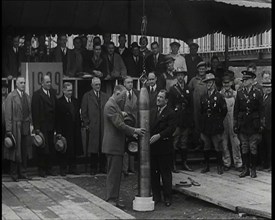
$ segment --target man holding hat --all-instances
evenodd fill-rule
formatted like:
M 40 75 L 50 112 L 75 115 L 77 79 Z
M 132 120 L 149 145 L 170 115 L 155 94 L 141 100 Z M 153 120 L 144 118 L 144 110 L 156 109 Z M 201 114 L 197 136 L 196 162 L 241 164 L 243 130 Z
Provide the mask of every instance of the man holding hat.
M 187 67 L 188 79 L 187 77 L 187 82 L 188 84 L 190 80 L 197 75 L 198 71 L 197 67 L 198 63 L 199 63 L 204 60 L 199 56 L 197 52 L 198 52 L 199 45 L 198 44 L 193 42 L 189 44 L 190 53 L 185 55 L 185 58 Z
M 7 139 L 7 145 L 4 151 L 4 158 L 5 158 L 11 161 L 11 177 L 13 181 L 18 181 L 19 178 L 26 179 L 30 179 L 26 174 L 27 163 L 27 159 L 31 152 L 31 148 L 29 148 L 31 115 L 31 105 L 29 95 L 25 93 L 25 77 L 18 77 L 16 80 L 16 89 L 9 93 L 6 99 L 5 104 L 5 118 L 6 136 L 10 137 L 13 140 L 12 143 L 13 146 L 9 145 L 9 141 Z
M 231 88 L 233 81 L 232 74 L 234 77 L 234 72 L 228 70 L 222 79 L 222 84 L 223 86 L 220 92 L 224 97 L 227 105 L 227 108 L 228 112 L 224 120 L 223 146 L 224 147 L 223 158 L 224 167 L 224 171 L 228 171 L 230 169 L 231 163 L 231 154 L 229 150 L 228 141 L 230 141 L 232 148 L 232 154 L 235 167 L 238 171 L 241 171 L 242 165 L 242 161 L 240 149 L 240 142 L 237 135 L 234 133 L 233 128 L 233 111 L 237 92 Z
M 193 125 L 193 117 L 192 113 L 193 111 L 192 100 L 192 96 L 184 80 L 187 73 L 183 68 L 179 68 L 175 71 L 177 78 L 177 83 L 172 86 L 170 90 L 170 98 L 168 103 L 176 113 L 178 119 L 177 128 L 174 134 L 174 142 L 173 144 L 175 152 L 177 149 L 180 153 L 182 162 L 182 170 L 192 171 L 187 164 L 188 145 L 188 141 L 190 129 Z M 176 154 L 174 151 L 174 167 L 175 167 L 176 158 Z
M 239 138 L 241 142 L 241 145 L 243 156 L 244 171 L 238 176 L 241 178 L 249 175 L 253 178 L 257 177 L 256 173 L 257 151 L 257 146 L 261 140 L 262 136 L 261 134 L 264 128 L 264 119 L 263 115 L 264 113 L 263 102 L 263 98 L 259 89 L 255 88 L 253 84 L 256 74 L 252 72 L 244 70 L 246 71 L 242 71 L 243 76 L 242 78 L 243 84 L 243 88 L 238 89 L 234 107 L 234 132 L 239 135 Z M 249 170 L 250 166 L 251 161 L 251 171 Z
M 169 55 L 166 55 L 162 63 L 166 66 L 166 71 L 161 74 L 158 78 L 157 83 L 160 89 L 166 89 L 168 92 L 172 86 L 177 83 L 177 79 L 175 74 L 174 73 L 174 61 L 176 60 Z
M 212 142 L 216 151 L 217 165 L 217 173 L 221 175 L 223 172 L 223 163 L 222 159 L 223 153 L 223 135 L 224 129 L 223 122 L 225 117 L 227 113 L 227 108 L 225 100 L 223 96 L 217 91 L 215 83 L 215 77 L 213 73 L 208 73 L 203 81 L 207 87 L 207 93 L 202 96 L 200 101 L 201 105 L 201 121 L 200 119 L 201 138 L 204 143 L 204 150 L 205 168 L 200 173 L 205 173 L 210 171 L 209 162 L 209 153 L 211 148 Z
M 184 71 L 188 71 L 187 70 L 186 62 L 184 56 L 178 53 L 179 52 L 180 44 L 180 43 L 173 41 L 170 45 L 171 51 L 170 56 L 175 59 L 174 64 L 174 69 L 182 68 Z M 185 82 L 187 82 L 187 73 L 185 77 Z
M 272 115 L 271 111 L 272 107 L 272 86 L 270 78 L 262 83 L 263 92 L 264 94 L 263 98 L 264 112 L 264 120 L 265 124 L 263 132 L 262 147 L 263 154 L 262 155 L 263 168 L 268 169 L 271 171 L 271 139 L 272 128 L 271 124 L 272 120 Z

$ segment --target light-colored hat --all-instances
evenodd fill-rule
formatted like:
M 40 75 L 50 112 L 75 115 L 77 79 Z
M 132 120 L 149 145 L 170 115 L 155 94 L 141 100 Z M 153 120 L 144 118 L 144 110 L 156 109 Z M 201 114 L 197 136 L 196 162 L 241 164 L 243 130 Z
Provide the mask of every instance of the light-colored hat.
M 182 73 L 186 75 L 187 73 L 188 72 L 181 67 L 178 67 L 175 71 L 175 73 Z
M 16 141 L 13 135 L 14 134 L 7 134 L 4 140 L 4 146 L 9 149 L 11 149 L 15 147 L 16 143 Z
M 215 78 L 214 74 L 210 73 L 206 74 L 205 80 L 204 78 L 202 81 L 205 82 L 212 80 L 215 80 Z
M 201 66 L 205 66 L 206 68 L 206 63 L 203 61 L 202 61 L 197 64 L 197 68 L 199 68 Z
M 67 149 L 67 142 L 65 137 L 61 136 L 60 137 L 56 137 L 55 147 L 56 151 L 60 152 L 61 153 L 65 153 Z
M 263 86 L 261 87 L 272 87 L 272 85 L 271 80 L 265 80 L 267 81 L 263 81 L 261 85 Z
M 45 144 L 45 140 L 44 136 L 40 131 L 39 133 L 34 135 L 33 138 L 33 145 L 39 148 L 44 148 Z

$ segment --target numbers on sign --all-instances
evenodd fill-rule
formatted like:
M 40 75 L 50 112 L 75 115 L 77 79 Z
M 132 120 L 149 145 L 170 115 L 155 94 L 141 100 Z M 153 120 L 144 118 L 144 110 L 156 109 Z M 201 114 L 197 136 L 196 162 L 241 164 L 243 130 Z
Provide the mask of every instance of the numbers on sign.
M 43 73 L 42 72 L 38 72 L 37 78 L 39 86 L 40 85 L 42 84 L 43 77 Z

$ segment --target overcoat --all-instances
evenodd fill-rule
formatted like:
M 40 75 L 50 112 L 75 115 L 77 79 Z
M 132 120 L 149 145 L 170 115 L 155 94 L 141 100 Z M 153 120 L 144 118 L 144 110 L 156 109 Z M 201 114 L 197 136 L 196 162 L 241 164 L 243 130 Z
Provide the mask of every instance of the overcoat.
M 4 158 L 10 160 L 17 162 L 22 162 L 21 153 L 21 135 L 22 129 L 24 129 L 24 133 L 30 137 L 31 114 L 23 121 L 22 101 L 17 91 L 18 90 L 13 90 L 12 92 L 8 94 L 7 98 L 6 98 L 4 106 L 5 106 L 5 122 L 6 132 L 12 132 L 13 136 L 14 136 L 16 141 L 16 145 L 14 149 L 10 149 L 4 148 Z M 30 159 L 32 156 L 32 151 L 31 144 L 30 144 L 26 146 L 22 146 L 27 148 L 27 154 Z M 31 105 L 30 98 L 25 92 L 24 95 L 26 95 L 29 107 L 29 113 L 31 113 Z
M 165 55 L 163 54 L 159 54 L 157 63 L 155 66 L 154 59 L 154 54 L 152 53 L 145 59 L 145 63 L 146 71 L 147 73 L 151 72 L 155 72 L 156 76 L 159 77 L 161 73 L 165 72 L 165 68 L 166 68 L 165 64 L 163 63 Z
M 81 128 L 80 111 L 80 107 L 77 99 L 73 97 L 71 99 L 71 103 L 68 103 L 65 97 L 63 96 L 57 100 L 56 111 L 57 112 L 56 117 L 56 130 L 57 134 L 60 134 L 66 138 L 67 143 L 67 147 L 66 154 L 69 155 L 75 156 L 83 154 L 83 149 L 81 135 Z
M 176 116 L 173 110 L 167 106 L 162 110 L 162 111 L 160 115 L 158 117 L 157 113 L 157 109 L 156 108 L 150 111 L 150 136 L 152 136 L 156 134 L 160 134 L 160 139 L 154 143 L 150 145 L 150 153 L 153 155 L 162 155 L 166 154 L 167 155 L 172 154 L 173 150 L 173 144 L 172 146 L 173 141 L 173 137 L 172 136 L 176 128 L 177 124 L 176 120 L 177 120 Z
M 272 107 L 272 93 L 271 93 L 266 97 L 268 98 L 265 98 L 263 102 L 264 108 L 264 114 L 265 126 L 264 126 L 266 130 L 271 130 L 272 128 L 272 111 L 271 113 Z
M 38 129 L 44 134 L 45 140 L 47 137 L 45 134 L 49 131 L 54 131 L 56 128 L 56 124 L 55 120 L 56 116 L 56 93 L 54 89 L 50 89 L 49 91 L 50 95 L 50 99 L 44 92 L 41 87 L 40 89 L 34 92 L 32 98 L 31 106 L 32 108 L 32 113 L 33 125 L 35 130 Z M 49 146 L 50 145 L 46 144 L 45 148 L 43 149 L 44 153 L 49 153 Z M 48 143 L 48 140 L 45 142 Z M 54 140 L 50 140 L 51 142 Z
M 104 125 L 103 118 L 103 110 L 106 103 L 108 99 L 108 97 L 105 93 L 101 92 L 100 93 L 100 102 L 98 102 L 97 98 L 94 92 L 94 90 L 92 90 L 86 93 L 85 93 L 82 99 L 81 109 L 81 113 L 82 119 L 84 123 L 84 127 L 89 126 L 89 138 L 88 153 L 98 153 L 101 146 L 103 134 Z
M 16 77 L 19 75 L 20 71 L 19 72 L 20 68 L 21 62 L 24 58 L 24 54 L 22 48 L 19 47 L 18 49 L 18 53 L 16 54 L 11 46 L 3 51 L 3 63 L 2 68 L 4 72 L 3 73 L 4 76 L 13 75 L 11 76 Z
M 106 154 L 116 155 L 123 156 L 125 151 L 125 135 L 132 136 L 134 133 L 134 128 L 129 126 L 124 123 L 124 118 L 122 114 L 121 110 L 113 97 L 110 97 L 106 104 L 104 108 L 104 131 L 102 148 L 102 152 Z

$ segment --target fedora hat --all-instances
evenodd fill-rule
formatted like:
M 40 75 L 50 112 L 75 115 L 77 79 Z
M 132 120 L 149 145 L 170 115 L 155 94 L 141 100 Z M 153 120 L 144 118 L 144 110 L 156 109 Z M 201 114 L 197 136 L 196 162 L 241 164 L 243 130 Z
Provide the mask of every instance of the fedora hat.
M 45 139 L 43 134 L 39 131 L 40 132 L 36 133 L 33 137 L 33 145 L 39 148 L 44 148 L 45 144 Z
M 138 140 L 132 137 L 127 137 L 126 142 L 126 151 L 131 155 L 136 155 L 138 152 L 139 145 L 138 144 Z
M 214 74 L 210 73 L 206 74 L 206 75 L 205 79 L 201 80 L 204 82 L 207 82 L 211 80 L 215 80 L 215 78 Z
M 67 142 L 65 137 L 61 136 L 56 136 L 55 147 L 56 151 L 60 152 L 61 153 L 65 153 L 67 149 Z
M 181 67 L 178 67 L 175 71 L 176 74 L 181 73 L 185 74 L 186 76 L 187 72 L 187 71 Z
M 13 135 L 14 134 L 9 133 L 7 134 L 6 135 L 4 141 L 4 145 L 6 148 L 11 149 L 15 147 L 16 143 L 16 141 Z
M 243 74 L 242 79 L 252 79 L 256 78 L 256 74 L 250 71 L 245 70 L 241 72 Z
M 269 87 L 273 87 L 272 86 L 271 80 L 265 80 L 267 81 L 263 81 L 261 85 L 263 86 L 261 87 L 267 87 L 265 88 Z
M 175 59 L 169 55 L 167 55 L 163 58 L 165 59 L 161 62 L 164 64 L 167 64 L 171 62 L 175 61 Z

